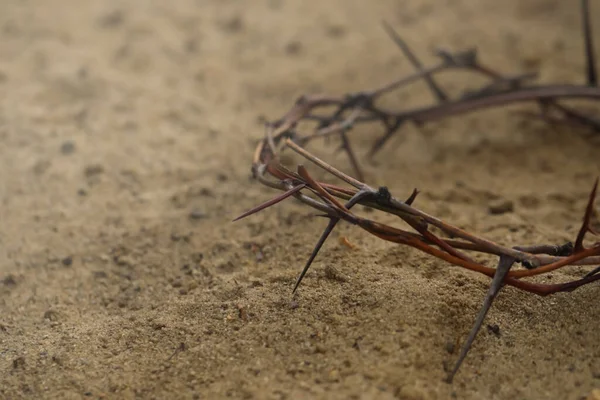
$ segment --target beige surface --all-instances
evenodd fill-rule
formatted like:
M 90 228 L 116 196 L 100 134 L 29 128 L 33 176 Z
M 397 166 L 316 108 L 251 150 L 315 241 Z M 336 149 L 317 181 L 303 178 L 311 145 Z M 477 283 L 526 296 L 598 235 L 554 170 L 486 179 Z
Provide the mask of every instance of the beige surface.
M 435 45 L 456 48 L 479 46 L 482 60 L 510 73 L 540 66 L 543 80 L 582 82 L 578 11 L 569 1 L 415 1 L 145 1 L 5 0 L 0 3 L 0 245 L 0 398 L 33 398 L 329 398 L 580 399 L 600 386 L 600 330 L 599 285 L 591 285 L 573 293 L 542 298 L 508 289 L 501 294 L 486 322 L 500 326 L 500 337 L 483 330 L 453 385 L 444 384 L 444 366 L 456 360 L 449 348 L 466 338 L 489 281 L 404 248 L 378 242 L 346 224 L 337 231 L 358 246 L 352 252 L 335 238 L 326 245 L 293 301 L 290 289 L 325 222 L 310 217 L 312 211 L 290 202 L 232 225 L 231 218 L 275 194 L 249 179 L 250 161 L 255 142 L 263 132 L 258 117 L 277 118 L 302 93 L 320 91 L 339 93 L 373 87 L 412 70 L 383 32 L 379 23 L 383 17 L 399 30 L 427 63 Z M 424 192 L 416 203 L 426 211 L 505 244 L 557 243 L 574 238 L 594 176 L 600 173 L 599 145 L 575 129 L 556 129 L 502 110 L 440 122 L 420 132 L 408 127 L 381 154 L 376 167 L 363 158 L 376 130 L 353 131 L 370 184 L 386 183 L 399 198 L 416 186 Z M 487 215 L 488 204 L 499 199 L 513 200 L 516 212 L 499 216 Z M 396 104 L 430 99 L 424 85 L 416 85 L 407 95 L 391 99 Z M 347 160 L 330 145 L 316 150 L 340 167 L 348 169 Z M 456 89 L 469 82 L 464 74 L 445 76 L 447 86 Z M 582 268 L 551 275 L 557 281 Z

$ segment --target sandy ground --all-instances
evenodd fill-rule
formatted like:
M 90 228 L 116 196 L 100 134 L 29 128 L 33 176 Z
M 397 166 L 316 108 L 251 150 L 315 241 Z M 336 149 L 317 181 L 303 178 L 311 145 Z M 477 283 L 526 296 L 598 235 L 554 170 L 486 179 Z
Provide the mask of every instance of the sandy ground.
M 0 5 L 0 185 L 2 198 L 0 234 L 0 397 L 4 399 L 153 398 L 370 399 L 582 399 L 600 386 L 600 286 L 590 285 L 572 293 L 541 298 L 508 288 L 502 292 L 485 323 L 499 326 L 499 335 L 484 328 L 453 385 L 444 384 L 445 368 L 455 360 L 485 293 L 488 280 L 410 250 L 373 240 L 349 225 L 337 231 L 358 247 L 352 251 L 335 239 L 327 244 L 294 300 L 290 290 L 324 223 L 305 208 L 291 201 L 233 225 L 231 218 L 275 194 L 249 178 L 254 143 L 262 136 L 261 118 L 277 118 L 304 92 L 342 93 L 373 87 L 412 70 L 380 28 L 382 17 L 398 29 L 426 62 L 434 62 L 430 52 L 438 45 L 455 49 L 477 46 L 484 62 L 511 73 L 541 67 L 541 80 L 582 82 L 583 65 L 578 10 L 569 2 L 555 0 L 467 1 L 402 0 L 362 1 L 207 0 L 147 1 L 5 0 Z M 418 131 L 408 126 L 381 154 L 375 166 L 363 157 L 376 132 L 360 130 L 352 133 L 370 184 L 386 184 L 396 196 L 405 197 L 414 186 L 422 190 L 418 205 L 426 211 L 504 244 L 559 243 L 574 239 L 593 180 L 600 172 L 599 144 L 579 129 L 552 129 L 538 121 L 527 120 L 508 109 L 447 120 Z M 331 145 L 312 148 L 341 168 L 349 170 L 346 158 Z M 396 100 L 396 105 L 432 99 L 421 83 Z M 514 212 L 490 216 L 488 206 L 495 201 L 512 201 Z M 445 76 L 444 83 L 455 92 L 470 79 L 462 73 Z M 585 269 L 575 268 L 551 275 L 555 282 Z

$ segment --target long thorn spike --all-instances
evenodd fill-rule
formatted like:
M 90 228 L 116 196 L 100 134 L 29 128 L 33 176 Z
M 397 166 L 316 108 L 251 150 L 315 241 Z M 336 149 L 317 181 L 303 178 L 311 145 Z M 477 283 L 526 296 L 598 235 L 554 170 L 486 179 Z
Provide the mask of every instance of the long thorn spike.
M 314 248 L 301 273 L 297 279 L 294 287 L 292 293 L 293 294 L 295 293 L 304 277 L 326 240 L 329 236 L 339 221 L 339 218 L 332 218 L 323 232 Z
M 574 253 L 580 252 L 584 250 L 583 241 L 586 233 L 592 230 L 590 224 L 593 213 L 596 194 L 599 181 L 599 178 L 596 179 L 589 197 L 581 227 L 578 233 L 574 247 Z
M 234 219 L 232 222 L 235 222 L 260 211 L 276 204 L 282 201 L 298 192 L 306 186 L 305 184 L 300 184 L 285 192 L 279 195 L 274 198 L 263 203 L 245 212 L 241 215 Z
M 339 218 L 331 217 L 328 225 L 323 232 L 320 237 L 304 267 L 295 284 L 292 294 L 294 294 L 299 286 L 301 282 L 311 265 L 324 243 L 340 220 Z M 370 193 L 359 190 L 353 197 L 349 199 L 345 206 L 349 210 L 355 205 L 362 199 Z
M 451 373 L 448 375 L 447 382 L 451 383 L 455 375 L 458 371 L 472 345 L 495 298 L 503 286 L 504 280 L 515 261 L 512 257 L 501 256 L 492 281 L 474 325 L 462 349 L 458 359 Z
M 342 147 L 346 152 L 349 158 L 351 164 L 356 174 L 358 180 L 364 181 L 364 175 L 348 138 L 346 132 L 342 131 L 340 135 L 342 142 Z
M 598 82 L 595 59 L 595 55 L 592 37 L 592 30 L 590 18 L 590 13 L 589 0 L 581 0 L 581 4 L 582 20 L 584 40 L 586 63 L 586 70 L 587 86 L 598 86 Z
M 404 121 L 398 118 L 393 124 L 386 127 L 387 129 L 384 135 L 375 141 L 370 150 L 367 157 L 373 158 L 375 154 L 379 152 L 388 141 L 393 136 L 403 123 Z
M 417 70 L 419 72 L 423 72 L 423 65 L 415 55 L 407 44 L 400 36 L 386 21 L 382 21 L 382 25 L 390 37 L 400 49 L 404 55 Z M 444 102 L 448 100 L 448 96 L 446 94 L 439 86 L 431 75 L 424 75 L 423 78 L 439 102 Z

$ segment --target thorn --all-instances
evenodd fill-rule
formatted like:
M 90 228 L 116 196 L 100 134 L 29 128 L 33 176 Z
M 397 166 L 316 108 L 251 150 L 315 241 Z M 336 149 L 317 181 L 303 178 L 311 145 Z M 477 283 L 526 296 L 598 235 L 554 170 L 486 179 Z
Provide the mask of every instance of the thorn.
M 314 214 L 313 216 L 315 217 L 326 218 L 330 219 L 334 217 L 329 216 L 331 215 L 325 214 Z
M 552 106 L 559 110 L 568 118 L 581 125 L 586 126 L 598 132 L 600 131 L 600 121 L 597 117 L 586 115 L 574 109 L 561 104 L 553 101 Z
M 415 188 L 409 197 L 405 202 L 405 204 L 410 205 L 413 203 L 417 196 L 420 192 Z
M 591 277 L 595 275 L 600 273 L 600 266 L 598 266 L 598 267 L 591 271 L 583 277 L 586 278 Z
M 354 152 L 351 147 L 350 142 L 345 131 L 341 131 L 340 135 L 342 142 L 342 147 L 348 155 L 351 164 L 356 174 L 357 179 L 364 182 L 364 175 L 360 167 L 357 159 Z
M 292 294 L 294 294 L 298 288 L 301 282 L 311 265 L 324 243 L 340 220 L 341 219 L 336 217 L 332 217 L 328 225 L 325 229 L 321 235 L 301 273 L 297 280 L 293 289 Z M 363 198 L 371 193 L 359 190 L 344 206 L 349 210 Z
M 400 118 L 396 118 L 396 121 L 392 124 L 386 124 L 387 131 L 383 136 L 376 140 L 368 154 L 368 157 L 371 158 L 380 150 L 400 127 L 403 124 L 404 120 Z
M 515 259 L 505 256 L 500 256 L 500 258 L 492 282 L 484 300 L 483 304 L 476 319 L 475 323 L 462 349 L 458 359 L 453 369 L 447 378 L 447 383 L 451 383 L 472 345 L 495 298 L 504 285 L 504 280 L 515 261 Z
M 591 87 L 597 86 L 598 84 L 594 50 L 592 36 L 592 28 L 590 18 L 589 0 L 581 0 L 581 4 L 582 20 L 584 40 L 586 63 L 586 73 L 587 85 Z
M 247 211 L 233 220 L 232 222 L 235 222 L 248 216 L 258 212 L 275 204 L 282 201 L 298 192 L 306 186 L 305 184 L 300 184 L 270 200 L 267 201 Z
M 416 69 L 418 73 L 423 71 L 423 65 L 415 55 L 406 43 L 400 36 L 386 21 L 382 21 L 382 25 L 390 37 L 400 49 L 406 57 Z M 448 97 L 445 92 L 441 89 L 430 75 L 424 75 L 423 78 L 439 102 L 444 102 L 448 100 Z
M 305 275 L 316 257 L 322 246 L 333 230 L 340 219 L 338 218 L 332 218 L 323 232 L 320 237 L 304 267 L 296 282 L 292 292 L 293 295 L 299 286 Z
M 592 215 L 594 211 L 594 205 L 596 193 L 599 181 L 599 178 L 597 178 L 590 194 L 583 220 L 582 225 L 578 233 L 574 247 L 573 254 L 577 253 L 584 250 L 583 241 L 586 233 L 589 232 L 596 233 L 592 228 L 591 230 L 590 222 Z

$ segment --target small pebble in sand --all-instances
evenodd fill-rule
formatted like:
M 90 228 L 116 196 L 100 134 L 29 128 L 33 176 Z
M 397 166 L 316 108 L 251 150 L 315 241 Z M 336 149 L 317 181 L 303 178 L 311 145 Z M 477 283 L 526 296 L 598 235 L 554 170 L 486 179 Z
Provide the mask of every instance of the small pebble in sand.
M 336 269 L 332 266 L 328 264 L 325 268 L 325 276 L 327 279 L 336 281 L 341 282 L 347 282 L 348 278 L 342 274 Z
M 195 209 L 191 211 L 189 215 L 190 219 L 195 220 L 203 219 L 207 217 L 207 214 L 201 210 L 197 209 Z
M 92 164 L 87 166 L 86 166 L 84 170 L 84 173 L 87 178 L 90 178 L 101 174 L 104 172 L 104 168 L 102 165 L 98 164 Z
M 495 215 L 499 215 L 511 212 L 514 210 L 514 204 L 512 201 L 508 200 L 500 200 L 490 204 L 488 210 L 490 214 Z
M 66 141 L 62 143 L 60 150 L 63 155 L 67 155 L 72 154 L 75 150 L 75 146 L 74 142 L 70 141 Z
M 499 337 L 500 335 L 500 328 L 497 324 L 493 324 L 493 325 L 488 324 L 487 327 L 489 333 L 493 333 L 495 335 Z

